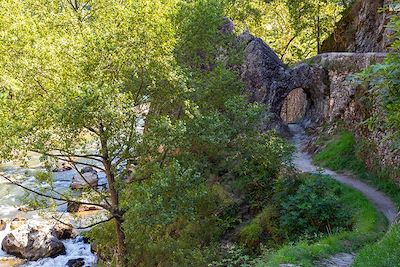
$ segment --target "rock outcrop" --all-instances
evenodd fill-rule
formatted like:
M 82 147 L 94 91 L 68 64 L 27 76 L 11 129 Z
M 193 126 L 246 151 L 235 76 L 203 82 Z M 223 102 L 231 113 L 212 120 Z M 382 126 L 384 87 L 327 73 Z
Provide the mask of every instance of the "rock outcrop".
M 246 92 L 251 102 L 257 102 L 265 105 L 268 112 L 271 116 L 268 120 L 265 120 L 262 130 L 275 129 L 282 134 L 287 134 L 288 130 L 285 124 L 280 117 L 282 107 L 285 99 L 291 91 L 298 88 L 302 88 L 309 98 L 310 104 L 307 113 L 308 124 L 320 122 L 322 110 L 325 106 L 321 104 L 327 101 L 327 93 L 328 88 L 327 75 L 324 69 L 317 66 L 313 66 L 306 64 L 300 64 L 292 68 L 287 67 L 279 58 L 273 50 L 259 38 L 254 37 L 250 33 L 245 32 L 238 38 L 245 46 L 245 58 L 241 72 L 241 77 L 246 86 Z
M 321 50 L 323 52 L 356 52 L 360 53 L 371 52 L 383 52 L 387 51 L 390 41 L 390 30 L 385 27 L 393 14 L 390 10 L 382 12 L 381 9 L 385 6 L 394 1 L 390 0 L 357 0 L 349 9 L 339 23 L 335 31 L 328 39 L 323 42 Z
M 287 67 L 278 57 L 271 48 L 260 39 L 246 32 L 240 36 L 241 42 L 245 44 L 245 58 L 242 68 L 241 77 L 246 86 L 246 92 L 250 101 L 264 104 L 269 117 L 264 120 L 262 130 L 274 129 L 283 136 L 288 135 L 288 128 L 282 117 L 289 122 L 287 114 L 295 114 L 297 110 L 291 110 L 290 105 L 283 106 L 289 94 L 295 90 L 302 89 L 304 93 L 302 98 L 291 100 L 291 104 L 296 105 L 300 108 L 306 106 L 304 117 L 300 122 L 303 126 L 315 128 L 319 126 L 324 122 L 333 122 L 339 120 L 345 121 L 348 126 L 359 138 L 363 137 L 371 141 L 374 145 L 376 158 L 370 160 L 381 161 L 382 165 L 391 166 L 400 166 L 400 155 L 399 151 L 394 150 L 386 128 L 370 130 L 361 124 L 372 115 L 365 111 L 369 108 L 363 102 L 367 96 L 361 87 L 351 79 L 352 75 L 360 72 L 370 66 L 384 60 L 386 53 L 327 53 L 318 55 L 291 68 Z M 375 110 L 379 108 L 375 100 L 371 98 Z

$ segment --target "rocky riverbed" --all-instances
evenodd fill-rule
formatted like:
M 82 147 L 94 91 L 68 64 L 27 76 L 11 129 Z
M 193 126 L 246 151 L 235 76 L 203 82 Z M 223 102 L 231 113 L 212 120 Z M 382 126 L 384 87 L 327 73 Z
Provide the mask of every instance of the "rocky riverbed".
M 96 255 L 92 253 L 90 244 L 86 243 L 77 231 L 70 235 L 58 234 L 54 231 L 54 227 L 60 227 L 60 224 L 52 218 L 56 216 L 74 224 L 84 224 L 100 214 L 93 213 L 85 214 L 79 218 L 68 213 L 66 204 L 60 204 L 57 208 L 56 212 L 52 212 L 44 210 L 40 211 L 31 211 L 23 205 L 20 200 L 25 193 L 22 189 L 10 184 L 6 181 L 0 178 L 0 243 L 2 243 L 0 250 L 0 267 L 22 266 L 27 267 L 51 267 L 78 266 L 95 266 L 97 261 Z M 34 172 L 40 170 L 40 165 L 38 160 L 34 158 L 30 164 L 29 168 L 19 166 L 13 163 L 1 166 L 0 171 L 1 173 L 19 181 L 23 181 L 23 185 L 34 189 L 38 187 L 33 176 Z M 69 189 L 77 172 L 63 165 L 61 170 L 53 173 L 54 181 L 57 191 L 63 192 Z M 98 174 L 99 179 L 98 184 L 105 184 L 105 178 L 103 174 Z

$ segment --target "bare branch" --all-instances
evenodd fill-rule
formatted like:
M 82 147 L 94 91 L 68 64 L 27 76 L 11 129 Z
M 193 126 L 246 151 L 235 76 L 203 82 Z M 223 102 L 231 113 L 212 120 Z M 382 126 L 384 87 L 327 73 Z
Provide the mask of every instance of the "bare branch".
M 111 205 L 107 199 L 106 196 L 105 196 L 99 191 L 95 188 L 91 186 L 89 182 L 87 180 L 78 169 L 75 163 L 72 163 L 73 167 L 75 170 L 85 182 L 89 187 L 92 191 L 93 190 L 105 201 L 109 208 L 111 208 Z
M 38 151 L 36 150 L 32 150 L 32 152 L 33 152 L 47 156 L 59 159 L 59 160 L 71 163 L 87 166 L 92 167 L 99 170 L 103 172 L 106 170 L 96 165 L 79 161 L 75 161 L 70 159 L 65 159 L 68 158 L 68 155 L 63 155 L 53 154 L 45 152 Z M 99 161 L 101 162 L 100 159 Z
M 0 174 L 0 177 L 4 178 L 6 180 L 10 183 L 27 191 L 35 194 L 42 197 L 59 201 L 63 201 L 69 203 L 73 203 L 83 205 L 89 205 L 96 206 L 102 208 L 106 210 L 109 210 L 109 207 L 106 206 L 101 204 L 85 202 L 74 200 L 69 199 L 64 197 L 59 197 L 53 196 L 46 194 L 40 192 L 29 188 L 25 186 L 14 181 L 8 177 L 2 174 Z
M 82 230 L 88 229 L 94 227 L 103 223 L 109 222 L 110 221 L 116 217 L 114 216 L 113 216 L 109 218 L 108 219 L 97 222 L 87 226 L 81 227 L 74 227 L 75 229 Z M 53 216 L 52 218 L 58 222 L 62 224 L 67 226 L 71 226 L 71 225 L 60 220 Z

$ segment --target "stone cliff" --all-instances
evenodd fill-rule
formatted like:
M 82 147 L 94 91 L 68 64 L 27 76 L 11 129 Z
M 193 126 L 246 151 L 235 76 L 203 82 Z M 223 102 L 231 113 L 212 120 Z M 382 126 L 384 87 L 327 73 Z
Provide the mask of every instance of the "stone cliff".
M 394 12 L 389 9 L 383 10 L 384 7 L 393 2 L 393 0 L 357 0 L 339 22 L 335 31 L 328 39 L 323 42 L 321 50 L 323 52 L 357 52 L 361 53 L 370 52 L 383 52 L 387 51 L 390 41 L 390 30 L 386 28 L 386 26 Z

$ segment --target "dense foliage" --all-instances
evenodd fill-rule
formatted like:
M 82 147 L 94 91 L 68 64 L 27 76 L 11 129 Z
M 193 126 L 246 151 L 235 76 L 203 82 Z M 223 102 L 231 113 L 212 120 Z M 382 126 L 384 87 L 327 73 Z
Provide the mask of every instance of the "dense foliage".
M 78 1 L 46 2 L 29 0 L 24 2 L 1 1 L 0 24 L 5 25 L 0 34 L 0 83 L 1 91 L 0 134 L 2 159 L 23 158 L 33 152 L 41 154 L 45 166 L 50 170 L 53 163 L 58 160 L 70 162 L 78 171 L 77 166 L 92 166 L 106 175 L 108 183 L 106 192 L 89 187 L 81 197 L 106 211 L 109 222 L 95 228 L 88 236 L 97 244 L 99 257 L 107 264 L 137 266 L 186 266 L 192 264 L 203 266 L 215 252 L 213 248 L 219 238 L 231 225 L 223 219 L 232 219 L 223 212 L 225 208 L 235 205 L 230 192 L 221 185 L 223 181 L 234 181 L 238 178 L 256 190 L 261 183 L 260 199 L 253 201 L 256 206 L 262 206 L 277 174 L 290 157 L 291 147 L 273 133 L 258 133 L 259 117 L 264 116 L 262 107 L 248 103 L 241 93 L 242 87 L 234 66 L 241 54 L 232 34 L 222 34 L 219 29 L 224 21 L 225 3 L 213 0 L 191 1 L 124 1 L 120 3 L 105 0 L 87 3 Z M 83 200 L 73 192 L 56 192 L 50 173 L 36 175 L 41 186 L 36 203 L 55 204 L 59 201 L 79 203 Z
M 318 53 L 323 41 L 332 33 L 338 21 L 339 21 L 346 9 L 353 2 L 346 0 L 298 0 L 294 1 L 290 0 L 254 1 L 239 0 L 234 2 L 229 9 L 229 17 L 233 18 L 235 22 L 240 30 L 247 29 L 252 33 L 266 41 L 283 60 L 288 63 L 294 63 L 315 55 Z
M 270 1 L 266 2 L 202 0 L 196 1 L 175 0 L 169 1 L 134 0 L 120 1 L 107 0 L 91 1 L 66 0 L 49 2 L 43 0 L 7 1 L 0 2 L 0 146 L 1 160 L 26 159 L 33 153 L 39 154 L 47 172 L 35 175 L 41 190 L 29 192 L 37 194 L 34 203 L 49 206 L 64 202 L 79 204 L 88 202 L 102 209 L 107 219 L 92 229 L 86 236 L 94 243 L 102 264 L 110 266 L 204 266 L 213 261 L 221 259 L 221 239 L 237 239 L 247 248 L 258 250 L 263 243 L 272 246 L 310 234 L 328 233 L 340 227 L 349 227 L 349 215 L 338 211 L 342 203 L 335 197 L 338 193 L 322 180 L 313 178 L 299 179 L 283 172 L 289 164 L 293 147 L 273 132 L 259 132 L 260 118 L 266 118 L 265 109 L 246 100 L 239 77 L 242 48 L 237 42 L 235 33 L 220 31 L 227 15 L 232 15 L 239 26 L 246 26 L 272 43 L 285 61 L 292 62 L 317 52 L 322 38 L 327 36 L 340 16 L 343 1 Z M 78 167 L 91 166 L 107 177 L 107 189 L 87 187 L 81 192 L 56 192 L 50 170 L 57 161 L 69 161 L 78 172 Z M 247 259 L 240 250 L 227 251 L 239 262 Z M 260 21 L 251 20 L 250 13 L 260 17 Z M 245 217 L 254 218 L 249 224 L 244 221 Z M 287 32 L 283 29 L 289 29 L 291 34 L 281 39 Z M 238 236 L 233 236 L 243 224 Z
M 243 245 L 248 248 L 259 250 L 261 245 L 269 247 L 275 247 L 288 241 L 295 242 L 304 239 L 314 240 L 322 235 L 351 229 L 352 225 L 351 210 L 341 199 L 343 196 L 341 191 L 336 184 L 331 181 L 327 177 L 316 175 L 290 173 L 290 172 L 280 176 L 274 183 L 272 201 L 247 225 L 241 229 L 240 236 L 240 240 Z

